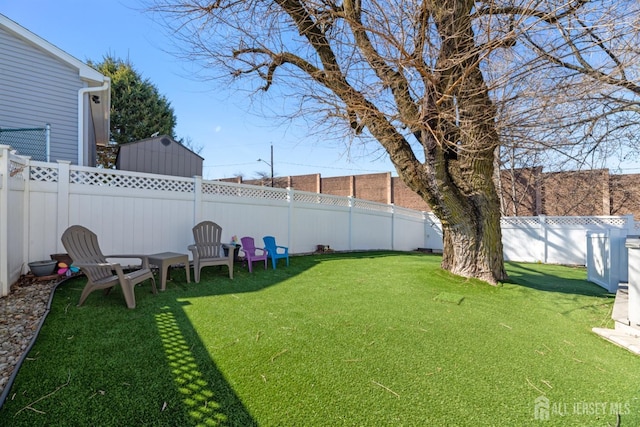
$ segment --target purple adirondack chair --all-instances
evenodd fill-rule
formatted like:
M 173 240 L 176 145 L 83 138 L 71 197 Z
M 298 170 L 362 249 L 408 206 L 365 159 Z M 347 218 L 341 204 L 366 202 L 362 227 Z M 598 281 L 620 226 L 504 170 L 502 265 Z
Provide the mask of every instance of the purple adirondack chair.
M 253 237 L 241 237 L 242 250 L 245 254 L 245 258 L 248 264 L 248 268 L 250 273 L 252 272 L 252 263 L 255 261 L 264 261 L 264 266 L 266 270 L 267 266 L 267 258 L 268 252 L 263 248 L 256 248 L 255 243 Z

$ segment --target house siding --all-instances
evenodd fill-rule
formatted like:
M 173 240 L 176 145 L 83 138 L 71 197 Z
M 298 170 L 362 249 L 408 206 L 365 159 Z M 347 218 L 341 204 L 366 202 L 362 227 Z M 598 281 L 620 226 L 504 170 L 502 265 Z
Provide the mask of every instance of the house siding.
M 77 92 L 84 85 L 79 76 L 78 71 L 24 40 L 20 39 L 0 28 L 0 44 L 2 51 L 0 58 L 0 128 L 20 128 L 43 127 L 48 122 L 51 126 L 50 161 L 67 160 L 77 164 L 78 156 Z

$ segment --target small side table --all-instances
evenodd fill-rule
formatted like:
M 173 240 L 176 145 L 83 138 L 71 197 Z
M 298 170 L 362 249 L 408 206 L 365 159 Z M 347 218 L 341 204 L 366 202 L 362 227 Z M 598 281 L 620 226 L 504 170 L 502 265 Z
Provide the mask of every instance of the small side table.
M 169 267 L 173 264 L 179 264 L 183 262 L 186 273 L 187 283 L 190 283 L 190 268 L 188 255 L 174 252 L 164 252 L 151 255 L 148 256 L 149 263 L 155 265 L 159 268 L 160 290 L 165 292 L 166 286 L 166 279 L 170 276 Z
M 242 247 L 240 244 L 223 244 L 223 248 L 224 254 L 225 256 L 229 256 L 229 248 L 233 249 L 234 253 L 234 262 L 239 262 L 243 260 L 241 259 L 240 258 L 239 253 Z

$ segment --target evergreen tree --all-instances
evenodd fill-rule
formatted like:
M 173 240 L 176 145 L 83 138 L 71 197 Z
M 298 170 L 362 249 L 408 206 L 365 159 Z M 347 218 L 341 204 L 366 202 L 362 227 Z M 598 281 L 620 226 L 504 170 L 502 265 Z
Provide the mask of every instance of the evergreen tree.
M 118 144 L 136 141 L 147 138 L 156 133 L 169 135 L 175 139 L 174 129 L 176 125 L 176 117 L 168 99 L 159 93 L 158 88 L 134 69 L 131 63 L 108 55 L 99 63 L 93 63 L 89 60 L 89 65 L 111 79 L 111 104 L 110 139 Z M 113 167 L 115 161 L 114 150 L 99 150 L 98 163 L 105 167 Z

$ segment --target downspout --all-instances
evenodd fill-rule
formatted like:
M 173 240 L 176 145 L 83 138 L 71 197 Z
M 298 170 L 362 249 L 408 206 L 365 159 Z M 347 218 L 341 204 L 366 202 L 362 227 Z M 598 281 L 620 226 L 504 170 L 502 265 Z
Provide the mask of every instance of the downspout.
M 110 81 L 107 79 L 102 86 L 98 87 L 88 87 L 82 88 L 78 90 L 78 163 L 76 163 L 80 166 L 84 165 L 84 96 L 86 93 L 103 91 L 109 89 Z

